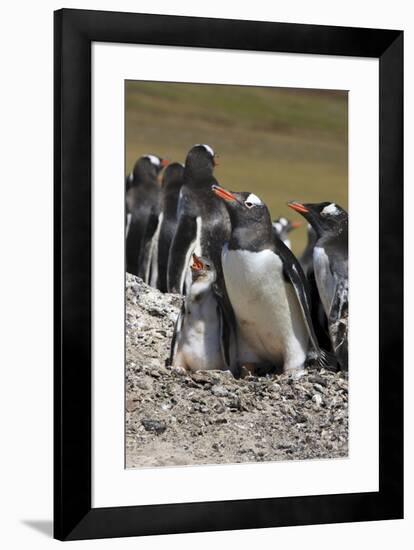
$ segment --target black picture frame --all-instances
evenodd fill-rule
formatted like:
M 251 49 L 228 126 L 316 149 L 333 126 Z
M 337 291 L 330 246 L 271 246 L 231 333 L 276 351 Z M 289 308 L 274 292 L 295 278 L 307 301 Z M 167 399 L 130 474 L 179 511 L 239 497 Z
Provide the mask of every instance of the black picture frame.
M 397 519 L 403 517 L 403 37 L 403 31 L 202 18 L 64 9 L 54 14 L 54 139 L 54 210 L 55 330 L 54 415 L 54 537 L 64 540 L 255 528 L 340 522 Z M 91 508 L 91 250 L 91 46 L 93 41 L 208 48 L 366 57 L 379 58 L 379 124 L 380 224 L 379 247 L 380 254 L 379 307 L 379 492 L 226 501 L 102 508 Z M 369 345 L 364 353 L 369 361 Z

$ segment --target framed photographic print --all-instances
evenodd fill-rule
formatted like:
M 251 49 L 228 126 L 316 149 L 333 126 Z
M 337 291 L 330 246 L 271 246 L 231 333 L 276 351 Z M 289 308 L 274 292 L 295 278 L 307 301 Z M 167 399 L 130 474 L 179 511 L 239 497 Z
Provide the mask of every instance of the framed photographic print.
M 55 537 L 64 540 L 402 518 L 403 513 L 402 358 L 402 169 L 403 33 L 399 31 L 74 10 L 55 12 Z

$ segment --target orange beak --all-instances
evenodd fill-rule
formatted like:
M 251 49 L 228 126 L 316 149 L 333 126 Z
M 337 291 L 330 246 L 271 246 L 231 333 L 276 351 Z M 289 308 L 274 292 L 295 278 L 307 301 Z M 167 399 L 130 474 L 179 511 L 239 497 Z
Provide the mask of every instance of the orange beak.
M 292 229 L 296 229 L 300 227 L 301 227 L 302 223 L 297 221 L 293 221 L 292 223 L 291 221 L 291 225 Z
M 298 202 L 292 201 L 293 202 L 289 202 L 288 205 L 289 207 L 297 212 L 302 213 L 308 213 L 309 211 L 304 205 Z
M 165 159 L 162 159 L 161 162 L 161 166 L 164 167 L 168 166 L 169 164 L 169 160 Z
M 231 202 L 236 201 L 236 198 L 232 193 L 217 185 L 212 185 L 212 189 L 216 196 L 227 201 Z
M 204 268 L 204 264 L 196 254 L 193 254 L 192 258 L 193 260 L 193 264 L 192 262 L 191 269 L 194 271 L 199 271 L 203 269 Z

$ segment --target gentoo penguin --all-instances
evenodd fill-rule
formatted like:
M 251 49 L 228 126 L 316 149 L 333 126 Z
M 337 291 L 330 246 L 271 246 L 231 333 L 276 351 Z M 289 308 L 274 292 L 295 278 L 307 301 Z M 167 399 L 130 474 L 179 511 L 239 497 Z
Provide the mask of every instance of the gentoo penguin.
M 297 202 L 289 202 L 289 207 L 303 215 L 312 226 L 316 233 L 317 237 L 313 253 L 313 264 L 316 283 L 321 301 L 328 321 L 328 328 L 333 350 L 343 370 L 347 370 L 348 366 L 348 213 L 338 205 L 329 202 L 305 204 Z
M 230 235 L 230 219 L 224 204 L 211 191 L 211 186 L 217 183 L 213 175 L 215 160 L 215 153 L 209 145 L 199 144 L 192 147 L 187 156 L 184 169 L 183 184 L 180 193 L 177 214 L 177 225 L 173 240 L 170 248 L 168 264 L 168 291 L 176 293 L 185 293 L 188 280 L 188 268 L 193 252 L 208 257 L 212 262 L 217 272 L 217 285 L 222 286 L 222 273 L 220 259 L 222 246 Z
M 157 181 L 158 175 L 167 162 L 154 155 L 146 155 L 137 160 L 132 173 L 127 179 L 126 185 L 127 189 L 126 194 L 127 227 L 126 244 L 126 271 L 144 278 L 147 266 L 142 263 L 148 259 L 149 248 L 144 246 L 156 230 L 158 220 L 160 187 Z M 130 217 L 128 223 L 128 213 Z
M 154 236 L 154 241 L 151 263 L 151 285 L 156 287 L 163 292 L 167 292 L 167 276 L 168 258 L 171 242 L 175 232 L 177 223 L 177 208 L 179 195 L 183 182 L 183 178 L 184 166 L 179 163 L 171 163 L 165 170 L 163 174 L 161 192 L 161 211 L 159 215 L 159 221 L 157 230 Z
M 290 221 L 283 217 L 280 217 L 272 222 L 272 225 L 277 235 L 290 250 L 291 248 L 291 243 L 288 234 L 294 229 L 300 227 L 300 222 Z
M 268 208 L 255 194 L 246 192 L 238 193 L 230 192 L 214 184 L 213 193 L 222 199 L 229 211 L 232 227 L 231 237 L 228 244 L 223 247 L 222 264 L 226 290 L 236 318 L 239 367 L 266 364 L 270 364 L 285 372 L 303 368 L 308 355 L 309 339 L 319 365 L 328 364 L 327 354 L 320 349 L 313 328 L 310 313 L 306 279 L 298 261 L 290 250 L 274 233 Z
M 157 176 L 161 172 L 162 168 L 168 165 L 168 160 L 162 158 L 158 156 L 150 154 L 151 155 L 145 155 L 138 158 L 131 172 L 126 176 L 125 187 L 126 193 L 131 187 L 138 186 L 141 181 L 146 178 L 147 169 L 148 169 L 147 161 L 149 160 L 156 170 Z
M 226 319 L 220 305 L 220 300 L 215 291 L 216 271 L 213 264 L 209 259 L 193 254 L 191 267 L 192 281 L 185 299 L 181 313 L 177 320 L 171 347 L 171 352 L 169 364 L 189 371 L 206 370 L 230 370 L 229 357 L 229 341 L 226 337 L 225 328 Z

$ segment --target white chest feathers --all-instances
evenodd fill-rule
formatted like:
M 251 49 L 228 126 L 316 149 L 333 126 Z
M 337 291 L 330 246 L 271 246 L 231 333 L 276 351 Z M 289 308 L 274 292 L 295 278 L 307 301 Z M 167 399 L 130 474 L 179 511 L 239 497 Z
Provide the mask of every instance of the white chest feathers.
M 176 357 L 173 364 L 192 371 L 217 369 L 222 371 L 227 368 L 224 362 L 222 351 L 222 322 L 215 296 L 211 290 L 207 290 L 204 283 L 194 283 L 186 300 L 186 309 L 180 333 L 178 337 Z
M 313 253 L 313 258 L 315 278 L 321 301 L 326 315 L 329 317 L 332 302 L 335 289 L 335 281 L 331 272 L 330 267 L 329 259 L 324 249 L 320 247 L 315 247 Z
M 240 361 L 267 361 L 283 364 L 285 370 L 302 367 L 306 354 L 308 343 L 308 333 L 297 297 L 292 285 L 284 281 L 282 260 L 270 250 L 255 252 L 224 249 L 222 257 L 223 270 L 228 294 L 235 313 L 238 324 Z

